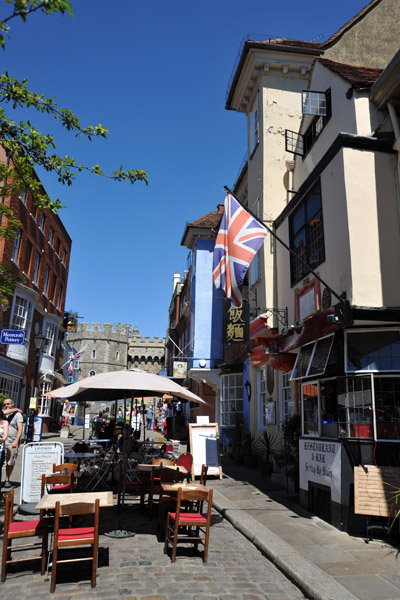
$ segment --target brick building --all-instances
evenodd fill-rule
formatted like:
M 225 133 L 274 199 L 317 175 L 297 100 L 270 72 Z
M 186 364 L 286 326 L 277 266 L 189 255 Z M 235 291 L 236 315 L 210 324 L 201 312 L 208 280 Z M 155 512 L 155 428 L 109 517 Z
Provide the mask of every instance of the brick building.
M 25 340 L 23 344 L 0 344 L 0 393 L 5 393 L 14 399 L 15 403 L 26 411 L 29 405 L 29 398 L 35 394 L 35 387 L 39 386 L 39 414 L 51 418 L 53 409 L 52 402 L 41 395 L 59 384 L 58 377 L 55 373 L 59 366 L 64 334 L 63 321 L 71 246 L 71 239 L 60 218 L 49 210 L 39 211 L 34 205 L 31 195 L 24 190 L 17 196 L 9 196 L 4 199 L 5 204 L 15 209 L 20 224 L 19 233 L 13 241 L 0 239 L 0 261 L 11 268 L 12 273 L 19 279 L 12 297 L 8 298 L 9 304 L 7 309 L 0 312 L 0 329 L 25 330 Z M 0 160 L 4 162 L 6 158 L 4 150 L 0 149 Z M 38 376 L 35 382 L 36 370 L 38 368 Z M 40 345 L 37 352 L 35 344 Z

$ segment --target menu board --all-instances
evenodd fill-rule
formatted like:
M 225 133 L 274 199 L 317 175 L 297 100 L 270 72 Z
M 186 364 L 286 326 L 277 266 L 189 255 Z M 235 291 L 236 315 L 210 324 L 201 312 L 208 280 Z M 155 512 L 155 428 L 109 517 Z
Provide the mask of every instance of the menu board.
M 222 480 L 222 468 L 220 462 L 219 435 L 217 423 L 201 424 L 197 424 L 189 423 L 190 446 L 193 457 L 192 477 L 200 476 L 203 463 L 208 466 L 208 475 L 218 475 Z
M 61 442 L 37 443 L 33 442 L 25 445 L 23 449 L 22 462 L 22 470 L 20 494 L 20 504 L 38 502 L 41 496 L 41 482 L 40 478 L 43 473 L 51 473 L 53 464 L 59 464 L 63 463 L 64 447 Z

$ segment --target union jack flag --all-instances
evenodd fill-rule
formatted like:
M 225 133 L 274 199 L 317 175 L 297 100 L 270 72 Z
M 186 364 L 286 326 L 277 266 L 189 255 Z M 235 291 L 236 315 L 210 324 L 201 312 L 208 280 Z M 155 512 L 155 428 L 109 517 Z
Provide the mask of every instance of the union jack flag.
M 86 345 L 79 350 L 79 351 L 74 354 L 71 354 L 67 362 L 67 368 L 70 375 L 72 375 L 73 369 L 73 360 L 81 357 L 86 349 L 87 347 L 87 343 Z
M 241 289 L 245 275 L 252 260 L 263 243 L 269 231 L 253 217 L 228 193 L 225 200 L 225 208 L 215 245 L 213 259 L 213 279 L 215 288 L 224 290 L 226 296 L 231 299 L 231 303 L 236 307 L 240 307 L 242 303 L 242 296 Z

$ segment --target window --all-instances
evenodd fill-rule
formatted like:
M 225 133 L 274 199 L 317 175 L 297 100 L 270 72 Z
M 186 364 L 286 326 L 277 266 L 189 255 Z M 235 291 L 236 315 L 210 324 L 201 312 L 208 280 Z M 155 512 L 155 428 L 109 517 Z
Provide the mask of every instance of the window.
M 57 309 L 59 309 L 61 308 L 62 294 L 63 289 L 61 284 L 59 284 L 58 289 L 57 300 L 57 304 L 56 302 Z
M 280 419 L 281 423 L 295 414 L 295 406 L 294 401 L 291 396 L 290 372 L 279 372 L 279 379 L 280 401 L 280 411 L 279 409 Z
M 21 190 L 19 196 L 19 198 L 24 205 L 26 206 L 27 200 L 27 191 L 25 190 Z
M 64 248 L 62 252 L 62 257 L 61 261 L 64 266 L 66 265 L 66 251 Z
M 92 352 L 92 359 L 96 359 L 96 349 L 93 349 Z
M 56 282 L 56 275 L 53 275 L 51 285 L 49 292 L 49 295 L 48 295 L 51 301 L 53 301 L 55 292 Z
M 346 372 L 379 371 L 400 371 L 400 329 L 384 330 L 346 332 L 346 355 L 345 368 Z
M 120 352 L 118 351 L 116 351 L 115 359 L 118 361 L 120 357 Z
M 400 440 L 400 378 L 396 377 L 382 377 L 374 376 L 375 415 L 376 421 L 376 438 L 382 440 Z
M 318 382 L 312 382 L 302 385 L 302 398 L 303 420 L 303 435 L 318 436 L 320 435 L 320 429 L 319 425 L 320 421 L 319 406 Z
M 47 321 L 48 322 L 44 322 L 44 333 L 45 341 L 43 345 L 43 353 L 54 357 L 56 352 L 56 346 L 58 334 L 58 329 L 57 325 L 51 322 Z
M 18 261 L 19 253 L 21 238 L 21 232 L 18 232 L 18 233 L 14 239 L 13 243 L 12 256 L 12 261 L 16 264 L 18 265 Z
M 45 216 L 43 212 L 41 212 L 39 218 L 39 229 L 43 232 L 44 232 L 45 218 Z
M 44 277 L 43 294 L 47 296 L 48 289 L 49 277 L 50 271 L 49 266 L 46 266 L 45 271 Z
M 250 145 L 249 152 L 250 158 L 254 151 L 259 141 L 259 94 L 258 91 L 252 108 L 249 114 L 249 125 Z
M 327 112 L 327 107 L 326 92 L 319 92 L 308 90 L 302 90 L 302 113 L 304 114 L 326 116 Z
M 301 348 L 296 360 L 291 377 L 292 380 L 299 379 L 309 376 L 314 376 L 325 373 L 325 371 L 330 355 L 334 336 L 329 336 L 306 345 Z
M 266 368 L 257 369 L 257 395 L 258 417 L 258 429 L 265 429 L 266 425 L 266 409 L 267 401 L 266 378 Z
M 17 402 L 19 394 L 20 383 L 19 380 L 13 378 L 3 374 L 0 378 L 0 393 L 5 394 L 14 401 L 17 407 Z
M 50 227 L 49 234 L 49 239 L 48 241 L 51 246 L 53 246 L 54 234 L 54 230 L 51 228 Z
M 55 241 L 55 251 L 59 256 L 60 251 L 60 247 L 61 243 L 59 238 L 56 238 Z
M 37 285 L 38 279 L 39 270 L 40 264 L 40 256 L 38 252 L 37 254 L 36 252 L 35 257 L 34 267 L 32 280 L 33 284 Z
M 16 295 L 14 304 L 13 313 L 11 321 L 11 329 L 25 330 L 25 339 L 28 340 L 29 339 L 32 320 L 33 314 L 33 303 L 27 298 L 21 297 L 23 296 Z
M 89 376 L 95 376 L 96 374 L 97 373 L 93 370 L 92 369 L 89 373 Z
M 372 408 L 372 380 L 370 376 L 365 377 L 355 377 L 339 378 L 337 381 L 337 391 L 339 432 L 341 437 L 354 438 L 373 438 L 373 433 L 372 416 L 373 412 Z
M 290 246 L 296 255 L 306 263 L 306 265 L 301 262 L 293 255 L 291 255 L 291 284 L 293 285 L 303 278 L 309 271 L 307 267 L 315 268 L 325 260 L 324 239 L 322 212 L 321 187 L 319 181 L 312 191 L 301 203 L 290 217 L 289 221 L 290 241 Z
M 325 114 L 321 114 L 321 112 L 307 113 L 316 115 L 303 136 L 304 144 L 304 155 L 306 155 L 324 128 L 331 116 L 331 92 L 329 88 L 324 94 L 321 92 L 312 92 L 312 94 L 320 94 L 325 96 L 325 107 L 323 103 L 315 97 L 309 97 L 309 108 L 314 110 L 325 111 Z
M 221 425 L 225 425 L 229 426 L 234 424 L 234 414 L 243 415 L 243 388 L 242 373 L 238 374 L 221 375 L 220 410 Z

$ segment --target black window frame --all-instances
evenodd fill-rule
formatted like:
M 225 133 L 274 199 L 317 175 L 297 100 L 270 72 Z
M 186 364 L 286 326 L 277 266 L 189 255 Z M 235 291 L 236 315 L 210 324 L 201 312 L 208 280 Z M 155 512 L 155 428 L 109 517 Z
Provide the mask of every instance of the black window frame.
M 326 104 L 326 115 L 316 115 L 312 120 L 309 126 L 306 131 L 303 135 L 303 160 L 323 130 L 330 119 L 332 115 L 331 90 L 329 87 L 325 92 Z
M 305 277 L 310 271 L 310 269 L 314 269 L 325 261 L 324 227 L 323 223 L 322 200 L 321 183 L 319 179 L 309 193 L 296 206 L 296 207 L 289 217 L 289 234 L 290 248 L 295 253 L 290 255 L 291 284 L 292 286 Z M 300 257 L 308 266 L 308 267 L 296 259 L 296 255 Z M 301 241 L 304 243 L 301 248 Z

